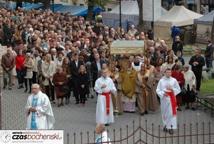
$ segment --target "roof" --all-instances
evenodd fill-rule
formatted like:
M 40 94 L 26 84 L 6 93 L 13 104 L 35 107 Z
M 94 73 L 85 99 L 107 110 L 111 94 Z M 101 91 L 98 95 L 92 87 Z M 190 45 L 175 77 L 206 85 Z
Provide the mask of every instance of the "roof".
M 43 6 L 43 4 L 41 3 L 36 3 L 22 2 L 22 8 L 25 10 L 29 10 L 42 8 Z M 8 8 L 14 10 L 16 7 L 16 2 L 9 1 L 11 2 L 7 3 L 1 3 L 3 4 Z
M 54 10 L 55 12 L 68 13 L 72 15 L 79 16 L 83 16 L 87 15 L 88 11 L 88 8 L 84 6 L 78 6 L 68 5 L 58 4 L 54 4 Z
M 44 5 L 41 3 L 23 3 L 23 9 L 25 10 L 38 9 L 42 7 Z
M 194 24 L 194 19 L 200 18 L 200 17 L 204 15 L 199 14 L 187 9 L 183 6 L 175 6 L 171 9 L 164 15 L 157 20 L 156 24 L 159 23 L 159 24 L 164 23 L 168 24 L 172 26 L 183 26 L 190 25 Z
M 213 23 L 214 15 L 214 10 L 209 13 L 199 18 L 194 20 L 195 23 L 198 24 L 202 24 L 211 25 Z

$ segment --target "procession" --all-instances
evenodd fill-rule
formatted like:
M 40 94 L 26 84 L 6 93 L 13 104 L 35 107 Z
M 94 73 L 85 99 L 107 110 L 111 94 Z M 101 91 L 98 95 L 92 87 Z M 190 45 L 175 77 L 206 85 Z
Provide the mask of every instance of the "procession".
M 94 118 L 90 124 L 95 128 L 96 135 L 95 144 L 111 143 L 111 139 L 108 135 L 106 129 L 112 126 L 122 118 L 132 114 L 142 118 L 159 114 L 159 121 L 161 121 L 161 128 L 163 133 L 173 135 L 177 132 L 180 114 L 189 111 L 196 114 L 198 105 L 197 100 L 201 93 L 201 89 L 204 77 L 204 68 L 208 74 L 213 68 L 214 44 L 211 38 L 207 38 L 205 50 L 197 45 L 193 46 L 191 55 L 187 55 L 185 51 L 184 38 L 180 33 L 175 33 L 174 28 L 172 31 L 171 43 L 166 39 L 156 38 L 156 32 L 159 33 L 155 29 L 141 30 L 134 24 L 130 24 L 127 30 L 121 27 L 116 28 L 106 25 L 98 18 L 93 21 L 81 16 L 73 16 L 66 13 L 53 12 L 49 10 L 44 11 L 40 10 L 26 10 L 19 8 L 11 10 L 0 8 L 0 30 L 1 56 L 0 60 L 1 66 L 0 70 L 2 74 L 1 81 L 2 95 L 16 91 L 27 97 L 24 97 L 26 106 L 22 105 L 25 110 L 25 130 L 54 130 L 56 125 L 61 122 L 55 118 L 55 110 L 63 114 L 63 109 L 70 107 L 77 109 L 87 109 L 93 107 L 92 113 Z M 79 119 L 86 119 L 83 114 Z

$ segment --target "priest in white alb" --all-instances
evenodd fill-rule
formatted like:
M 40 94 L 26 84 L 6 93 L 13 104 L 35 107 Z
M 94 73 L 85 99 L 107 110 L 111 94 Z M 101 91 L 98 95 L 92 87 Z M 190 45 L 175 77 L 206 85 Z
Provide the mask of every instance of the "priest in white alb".
M 162 122 L 163 120 L 164 130 L 166 132 L 170 132 L 168 133 L 173 134 L 173 129 L 177 129 L 177 112 L 176 95 L 179 94 L 181 92 L 180 87 L 177 81 L 177 80 L 172 77 L 171 76 L 171 69 L 166 69 L 165 74 L 160 80 L 157 87 L 156 91 L 159 97 L 160 97 L 161 106 Z
M 112 94 L 116 95 L 116 88 L 113 81 L 108 75 L 108 69 L 102 69 L 102 76 L 96 80 L 94 90 L 95 88 L 96 93 L 98 93 L 97 105 L 96 108 L 96 123 L 99 124 L 105 124 L 107 125 L 114 122 L 113 107 L 111 95 Z
M 39 130 L 44 129 L 48 130 L 49 129 L 53 129 L 54 127 L 55 120 L 52 109 L 49 99 L 46 94 L 42 93 L 38 84 L 33 84 L 32 87 L 32 93 L 28 98 L 26 106 L 27 118 L 27 125 L 26 129 L 31 130 Z

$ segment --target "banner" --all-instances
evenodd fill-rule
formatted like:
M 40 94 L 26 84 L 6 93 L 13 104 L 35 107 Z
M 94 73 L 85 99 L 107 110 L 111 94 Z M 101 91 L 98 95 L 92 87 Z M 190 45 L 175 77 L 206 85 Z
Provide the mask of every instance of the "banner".
M 63 134 L 63 130 L 1 130 L 0 133 L 0 144 L 62 144 L 64 143 Z

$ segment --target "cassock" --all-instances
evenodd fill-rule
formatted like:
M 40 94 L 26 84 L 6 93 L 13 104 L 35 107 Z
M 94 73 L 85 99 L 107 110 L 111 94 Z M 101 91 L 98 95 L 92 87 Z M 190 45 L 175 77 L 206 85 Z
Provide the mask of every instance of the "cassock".
M 161 78 L 158 84 L 156 91 L 159 97 L 160 97 L 161 107 L 162 119 L 164 126 L 168 129 L 177 129 L 177 117 L 176 112 L 177 108 L 176 101 L 176 95 L 180 93 L 180 87 L 176 79 L 171 77 L 168 78 L 165 76 Z M 167 87 L 171 87 L 172 88 L 172 92 L 168 92 Z
M 54 127 L 55 120 L 52 109 L 49 99 L 46 94 L 45 94 L 40 91 L 35 95 L 33 94 L 29 96 L 27 102 L 26 106 L 27 116 L 27 128 L 25 128 L 31 130 L 46 129 L 53 129 Z M 28 113 L 29 108 L 30 108 L 33 107 L 37 110 L 36 112 L 32 112 Z
M 111 95 L 111 93 L 116 93 L 116 88 L 114 84 L 112 79 L 109 77 L 103 78 L 105 77 L 101 77 L 96 80 L 94 90 L 98 93 L 98 97 L 96 109 L 96 123 L 105 124 L 113 123 L 114 122 L 113 107 Z M 102 85 L 106 84 L 106 88 L 101 88 Z
M 122 94 L 123 94 L 122 98 L 123 104 L 123 110 L 127 112 L 135 112 L 136 95 L 135 91 L 136 85 L 136 81 L 137 73 L 133 68 L 129 69 L 125 71 L 120 72 L 121 86 Z

